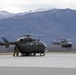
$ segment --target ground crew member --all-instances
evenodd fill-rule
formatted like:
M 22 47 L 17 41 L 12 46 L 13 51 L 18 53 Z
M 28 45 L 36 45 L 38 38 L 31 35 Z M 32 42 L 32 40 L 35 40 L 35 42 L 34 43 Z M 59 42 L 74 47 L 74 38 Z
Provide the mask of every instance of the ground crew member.
M 14 50 L 14 55 L 13 53 L 14 58 L 16 54 L 17 58 L 19 55 L 19 51 L 17 47 L 15 45 Z

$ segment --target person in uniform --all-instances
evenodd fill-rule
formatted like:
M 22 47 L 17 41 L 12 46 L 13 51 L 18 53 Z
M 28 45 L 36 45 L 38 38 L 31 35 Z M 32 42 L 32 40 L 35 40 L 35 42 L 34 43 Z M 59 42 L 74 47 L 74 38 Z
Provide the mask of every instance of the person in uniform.
M 18 58 L 19 54 L 19 51 L 15 45 L 14 49 L 14 53 L 13 55 L 14 57 L 17 56 Z

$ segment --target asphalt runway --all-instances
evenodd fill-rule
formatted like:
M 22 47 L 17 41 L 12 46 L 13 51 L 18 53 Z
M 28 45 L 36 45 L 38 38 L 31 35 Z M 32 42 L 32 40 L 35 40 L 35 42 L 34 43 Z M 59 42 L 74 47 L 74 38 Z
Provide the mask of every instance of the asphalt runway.
M 40 68 L 36 67 L 36 68 L 31 67 L 27 68 L 29 67 L 25 68 L 20 67 L 22 68 L 18 67 L 19 68 L 10 68 L 6 67 L 8 68 L 4 67 L 1 67 L 0 70 L 0 75 L 76 75 L 76 69 L 72 68 L 68 69 L 70 68 Z
M 11 55 L 1 55 L 0 58 L 0 75 L 76 75 L 76 53 L 47 53 L 46 55 L 41 57 L 42 56 L 38 56 L 34 57 L 36 56 L 21 57 L 14 57 Z

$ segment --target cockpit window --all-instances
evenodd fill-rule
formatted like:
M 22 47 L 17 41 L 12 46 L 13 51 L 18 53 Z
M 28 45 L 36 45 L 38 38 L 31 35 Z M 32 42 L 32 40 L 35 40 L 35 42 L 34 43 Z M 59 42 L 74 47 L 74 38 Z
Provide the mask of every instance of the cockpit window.
M 34 44 L 31 42 L 29 42 L 25 44 L 32 46 Z

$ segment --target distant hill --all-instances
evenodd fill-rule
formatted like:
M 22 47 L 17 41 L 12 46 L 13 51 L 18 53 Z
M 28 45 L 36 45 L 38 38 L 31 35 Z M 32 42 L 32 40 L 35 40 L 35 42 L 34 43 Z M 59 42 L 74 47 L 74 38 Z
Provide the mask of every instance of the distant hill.
M 0 19 L 3 19 L 13 17 L 15 14 L 10 13 L 5 11 L 0 11 Z
M 12 41 L 17 39 L 19 37 L 26 34 L 26 33 L 37 34 L 43 34 L 43 36 L 32 36 L 38 38 L 39 38 L 46 43 L 46 44 L 51 45 L 51 41 L 58 38 L 63 38 L 76 39 L 76 10 L 66 9 L 51 9 L 53 10 L 42 11 L 34 12 L 26 13 L 22 13 L 22 16 L 21 13 L 19 14 L 14 15 L 14 16 L 2 19 L 1 20 L 1 15 L 0 18 L 0 35 L 4 35 L 17 34 L 21 36 L 14 35 L 16 36 L 5 36 L 7 39 Z M 75 44 L 76 42 L 75 40 L 74 40 L 73 41 Z

